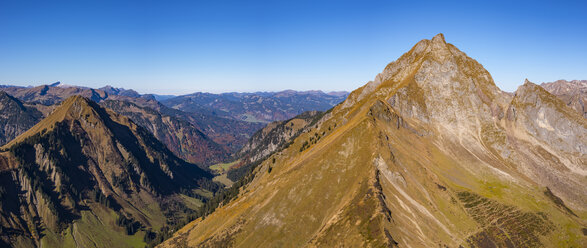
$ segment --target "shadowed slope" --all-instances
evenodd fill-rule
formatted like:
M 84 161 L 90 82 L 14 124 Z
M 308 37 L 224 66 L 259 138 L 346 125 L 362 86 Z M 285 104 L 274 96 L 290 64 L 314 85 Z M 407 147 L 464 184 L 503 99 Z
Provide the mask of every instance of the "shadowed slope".
M 3 232 L 2 239 L 17 247 L 27 243 L 24 247 L 37 246 L 59 247 L 63 246 L 110 247 L 119 245 L 137 247 L 144 246 L 143 236 L 148 229 L 158 230 L 165 225 L 180 221 L 200 205 L 199 200 L 179 194 L 184 193 L 201 199 L 205 197 L 194 195 L 192 189 L 215 191 L 219 187 L 210 181 L 211 175 L 194 165 L 179 159 L 145 129 L 135 124 L 127 118 L 101 107 L 89 99 L 79 96 L 67 98 L 52 114 L 2 148 L 6 151 L 1 154 L 2 206 L 0 213 L 0 224 L 11 232 Z
M 227 160 L 230 156 L 226 148 L 219 145 L 209 138 L 189 122 L 178 118 L 162 114 L 149 108 L 139 106 L 131 102 L 107 100 L 102 102 L 101 105 L 113 110 L 118 113 L 128 117 L 140 126 L 144 127 L 148 130 L 172 151 L 179 156 L 186 160 L 204 167 L 209 165 Z
M 31 107 L 26 106 L 17 99 L 9 95 L 3 91 L 0 91 L 0 126 L 2 127 L 0 130 L 0 145 L 2 145 L 13 139 L 39 122 L 42 117 L 42 113 Z

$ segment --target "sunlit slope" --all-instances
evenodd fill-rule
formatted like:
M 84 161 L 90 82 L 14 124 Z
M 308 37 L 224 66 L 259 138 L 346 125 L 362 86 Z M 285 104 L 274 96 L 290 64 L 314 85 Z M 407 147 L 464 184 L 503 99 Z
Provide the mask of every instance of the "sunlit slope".
M 585 247 L 586 211 L 586 124 L 583 118 L 545 91 L 535 92 L 534 84 L 527 82 L 514 97 L 500 91 L 483 67 L 437 35 L 431 40 L 423 40 L 396 61 L 390 64 L 371 82 L 353 92 L 346 100 L 318 122 L 317 127 L 299 136 L 291 146 L 263 162 L 256 170 L 256 178 L 243 190 L 238 198 L 205 218 L 190 223 L 161 246 L 166 247 L 223 247 L 382 247 L 386 246 L 429 247 L 447 246 L 452 247 Z M 561 132 L 549 130 L 563 127 Z

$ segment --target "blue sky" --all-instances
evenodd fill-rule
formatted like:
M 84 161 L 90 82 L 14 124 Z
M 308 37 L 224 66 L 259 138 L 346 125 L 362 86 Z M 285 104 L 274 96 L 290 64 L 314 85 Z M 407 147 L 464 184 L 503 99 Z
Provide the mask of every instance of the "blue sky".
M 537 83 L 562 79 L 587 79 L 587 1 L 567 2 L 559 1 L 454 1 L 157 1 L 26 1 L 0 0 L 0 84 L 35 85 L 56 82 L 94 87 L 109 85 L 135 89 L 142 93 L 179 94 L 201 91 L 215 92 L 238 91 L 274 91 L 287 89 L 304 90 L 353 90 L 371 80 L 390 62 L 396 59 L 422 39 L 429 39 L 439 32 L 444 33 L 446 39 L 477 60 L 491 73 L 499 87 L 507 91 L 514 91 L 526 78 Z

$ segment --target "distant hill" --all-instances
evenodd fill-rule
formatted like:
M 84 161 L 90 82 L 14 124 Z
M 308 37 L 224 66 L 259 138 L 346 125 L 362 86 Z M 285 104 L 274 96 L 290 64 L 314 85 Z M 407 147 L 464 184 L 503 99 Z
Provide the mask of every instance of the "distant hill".
M 219 188 L 210 180 L 211 175 L 198 167 L 178 158 L 147 130 L 123 116 L 102 107 L 87 98 L 75 95 L 62 102 L 50 115 L 3 147 L 0 156 L 0 223 L 1 229 L 0 246 L 32 247 L 142 247 L 163 227 L 184 220 L 191 213 L 195 213 L 204 200 Z
M 238 93 L 224 93 L 220 94 L 204 93 L 195 93 L 176 97 L 164 100 L 162 103 L 172 108 L 188 112 L 198 112 L 250 122 L 268 123 L 274 121 L 280 121 L 292 118 L 297 115 L 307 111 L 325 111 L 344 100 L 348 94 L 347 92 L 339 92 L 325 93 L 321 91 L 300 91 L 286 90 L 288 91 L 274 92 Z

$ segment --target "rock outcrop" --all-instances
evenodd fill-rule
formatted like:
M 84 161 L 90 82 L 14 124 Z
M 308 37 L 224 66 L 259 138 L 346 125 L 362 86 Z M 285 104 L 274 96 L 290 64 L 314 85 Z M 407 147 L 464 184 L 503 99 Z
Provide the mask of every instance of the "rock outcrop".
M 149 108 L 139 106 L 131 102 L 111 100 L 105 100 L 99 104 L 129 118 L 134 122 L 150 131 L 153 135 L 163 143 L 176 155 L 190 162 L 205 168 L 210 165 L 221 162 L 224 162 L 231 157 L 227 148 L 215 143 L 212 139 L 208 137 L 192 124 L 187 121 L 172 116 L 166 115 Z
M 552 94 L 555 95 L 565 102 L 568 106 L 582 114 L 584 118 L 587 118 L 587 110 L 586 106 L 587 102 L 587 80 L 575 80 L 569 81 L 563 80 L 559 80 L 554 82 L 548 83 L 543 83 L 539 86 L 541 86 Z

